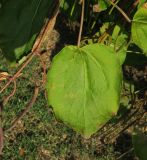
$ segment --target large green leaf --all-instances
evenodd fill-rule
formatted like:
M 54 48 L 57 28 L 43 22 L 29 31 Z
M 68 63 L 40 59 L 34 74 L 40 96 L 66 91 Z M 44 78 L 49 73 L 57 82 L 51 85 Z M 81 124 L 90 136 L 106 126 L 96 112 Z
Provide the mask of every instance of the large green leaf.
M 0 3 L 0 47 L 2 50 L 4 55 L 8 60 L 13 61 L 20 58 L 22 55 L 28 53 L 28 52 L 31 48 L 38 33 L 40 31 L 43 24 L 44 20 L 48 13 L 49 12 L 51 12 L 52 6 L 54 2 L 54 0 L 1 0 Z
M 47 89 L 49 105 L 53 107 L 56 117 L 60 119 L 67 125 L 71 127 L 86 137 L 88 137 L 95 132 L 103 125 L 114 115 L 116 114 L 119 106 L 119 102 L 121 86 L 122 79 L 121 66 L 119 61 L 113 51 L 104 45 L 92 44 L 93 45 L 88 45 L 82 48 L 78 48 L 75 46 L 69 46 L 64 48 L 53 60 L 51 68 L 48 73 Z
M 132 24 L 132 37 L 133 41 L 136 45 L 142 49 L 146 56 L 147 54 L 147 8 L 143 7 L 141 7 L 136 13 L 134 16 Z
M 140 160 L 146 160 L 147 158 L 147 135 L 143 134 L 141 131 L 138 131 L 134 132 L 133 136 L 132 140 L 133 138 L 133 143 L 136 155 L 138 156 Z

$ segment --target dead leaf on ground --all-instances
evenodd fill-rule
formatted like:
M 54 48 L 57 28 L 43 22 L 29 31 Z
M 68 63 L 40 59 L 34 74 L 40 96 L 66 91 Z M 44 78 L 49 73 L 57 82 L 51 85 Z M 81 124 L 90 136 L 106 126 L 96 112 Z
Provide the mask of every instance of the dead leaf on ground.
M 8 78 L 9 76 L 8 72 L 0 72 L 0 81 L 6 80 L 7 76 Z

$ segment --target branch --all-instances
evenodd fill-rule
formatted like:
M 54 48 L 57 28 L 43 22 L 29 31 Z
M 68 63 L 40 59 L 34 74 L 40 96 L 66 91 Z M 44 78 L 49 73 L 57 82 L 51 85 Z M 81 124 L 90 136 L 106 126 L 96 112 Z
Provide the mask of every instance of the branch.
M 52 19 L 47 19 L 38 37 L 37 38 L 35 43 L 32 49 L 32 52 L 38 51 L 41 52 L 41 50 L 40 51 L 37 49 L 41 49 L 42 45 L 46 38 L 52 31 L 55 25 L 56 19 L 59 12 L 60 2 L 61 1 L 57 0 L 57 2 L 55 2 L 54 10 L 53 15 L 51 18 Z
M 113 4 L 113 8 L 114 6 L 124 17 L 127 21 L 127 22 L 131 23 L 131 21 L 132 21 L 124 11 L 117 5 L 111 0 L 107 0 L 112 6 Z
M 11 93 L 5 98 L 4 98 L 3 102 L 3 106 L 5 106 L 11 97 L 15 94 L 16 90 L 16 81 L 14 79 L 14 87 Z
M 34 53 L 31 53 L 28 58 L 25 62 L 20 68 L 9 80 L 0 91 L 1 94 L 14 80 L 19 76 L 22 71 L 31 61 L 35 55 Z
M 11 131 L 17 124 L 18 122 L 19 121 L 24 117 L 31 107 L 32 107 L 35 102 L 38 95 L 39 89 L 40 88 L 36 87 L 34 93 L 34 94 L 31 100 L 30 101 L 26 106 L 24 110 L 19 116 L 19 117 L 16 118 L 13 122 L 10 128 L 6 129 L 5 132 Z
M 118 157 L 116 160 L 120 160 L 121 159 L 125 156 L 131 152 L 135 151 L 134 150 L 134 148 L 132 148 L 130 149 Z

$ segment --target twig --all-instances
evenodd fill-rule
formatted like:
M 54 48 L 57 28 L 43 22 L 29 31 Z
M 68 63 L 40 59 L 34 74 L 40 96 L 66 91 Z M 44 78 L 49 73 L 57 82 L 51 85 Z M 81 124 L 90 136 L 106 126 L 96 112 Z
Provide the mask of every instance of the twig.
M 11 93 L 9 94 L 11 95 L 9 95 L 5 98 L 3 102 L 3 106 L 7 105 L 6 104 L 13 95 L 15 94 L 16 90 L 16 81 L 14 79 L 13 84 L 14 82 L 14 87 Z
M 16 118 L 13 122 L 10 128 L 6 129 L 5 132 L 11 131 L 16 125 L 18 122 L 19 121 L 24 117 L 31 107 L 32 107 L 35 102 L 38 95 L 39 89 L 40 88 L 36 87 L 34 93 L 34 94 L 31 100 L 30 101 L 26 106 L 24 110 L 19 116 L 19 117 Z
M 131 148 L 131 149 L 124 153 L 115 160 L 123 159 L 121 158 L 127 155 L 127 154 L 135 150 L 133 149 L 135 148 Z
M 132 5 L 128 11 L 128 15 L 130 15 L 132 11 L 136 8 L 140 1 L 141 0 L 135 0 Z
M 38 37 L 37 38 L 35 43 L 32 49 L 32 52 L 34 52 L 38 50 L 39 49 L 41 49 L 42 45 L 41 47 L 42 44 L 45 40 L 48 34 L 49 35 L 51 33 L 54 27 L 58 13 L 59 13 L 60 1 L 58 0 L 57 1 L 55 5 L 55 9 L 53 14 L 53 18 L 52 16 L 51 19 L 46 20 L 45 24 L 42 29 Z M 40 52 L 42 51 L 38 51 Z
M 132 108 L 133 110 L 127 114 L 127 117 L 126 114 L 119 119 L 118 122 L 113 125 L 113 124 L 109 127 L 107 127 L 107 131 L 104 130 L 105 126 L 107 126 L 107 124 L 101 128 L 101 130 L 99 132 L 98 136 L 99 138 L 103 143 L 98 146 L 101 147 L 105 145 L 105 144 L 112 143 L 112 141 L 113 141 L 122 133 L 128 128 L 134 124 L 137 124 L 142 117 L 146 114 L 146 112 L 143 108 L 144 104 L 144 102 L 140 101 L 135 104 L 132 104 L 134 105 L 138 108 L 137 109 L 136 108 L 134 112 L 133 105 Z
M 116 4 L 117 5 L 119 2 L 119 0 L 115 1 L 117 2 L 114 1 L 114 3 L 115 5 L 113 5 L 113 6 L 109 12 L 109 16 L 111 14 L 115 7 Z
M 34 53 L 31 53 L 28 58 L 25 62 L 20 68 L 13 76 L 14 77 L 11 77 L 7 83 L 5 85 L 0 91 L 1 94 L 14 80 L 20 75 L 22 71 L 31 61 L 35 55 L 35 51 Z
M 80 47 L 81 37 L 83 28 L 84 16 L 85 0 L 82 0 L 82 7 L 81 18 L 80 27 L 78 39 L 77 46 Z
M 132 21 L 124 11 L 117 5 L 111 0 L 107 0 L 110 4 L 114 6 L 124 17 L 130 24 L 131 22 Z
M 107 29 L 106 28 L 106 32 L 105 30 L 100 37 L 98 39 L 98 43 L 103 43 L 108 36 L 109 36 L 109 32 L 111 32 L 115 25 L 114 24 L 110 24 L 112 25 L 109 25 Z
M 137 124 L 138 123 L 141 118 L 142 120 L 142 118 L 146 113 L 146 112 L 143 108 L 142 110 L 140 106 L 140 110 L 135 114 L 137 115 L 133 115 L 136 117 L 131 117 L 129 121 L 128 122 L 128 123 L 124 121 L 124 127 L 122 123 L 122 128 L 121 128 L 118 130 L 115 129 L 111 134 L 110 132 L 110 136 L 109 134 L 106 138 L 105 136 L 106 139 L 111 139 L 112 142 L 114 140 L 127 129 L 135 124 Z
M 98 41 L 98 43 L 103 43 L 105 40 L 109 35 L 106 30 L 99 38 Z

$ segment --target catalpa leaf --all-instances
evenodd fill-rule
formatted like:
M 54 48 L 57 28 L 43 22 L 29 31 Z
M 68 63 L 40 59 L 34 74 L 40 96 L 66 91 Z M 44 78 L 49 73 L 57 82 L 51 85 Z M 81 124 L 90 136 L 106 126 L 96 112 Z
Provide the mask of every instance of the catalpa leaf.
M 147 5 L 143 5 L 143 7 L 142 7 L 138 10 L 134 16 L 132 24 L 132 37 L 133 41 L 136 45 L 142 49 L 146 56 L 147 54 L 147 8 L 145 6 Z
M 51 68 L 48 73 L 47 79 L 47 83 L 48 103 L 52 106 L 54 111 L 57 118 L 61 120 L 67 125 L 71 127 L 75 130 L 80 133 L 85 137 L 90 137 L 94 133 L 109 120 L 110 120 L 112 116 L 116 114 L 119 106 L 119 101 L 121 88 L 122 78 L 121 65 L 114 52 L 109 48 L 103 45 L 93 44 L 80 48 L 75 47 L 77 46 L 69 46 L 64 48 L 59 54 L 54 57 Z
M 31 49 L 35 39 L 38 33 L 39 33 L 44 22 L 45 17 L 47 17 L 48 13 L 51 13 L 52 6 L 54 2 L 53 0 L 6 0 L 8 1 L 3 0 L 1 1 L 0 2 L 0 47 L 4 55 L 8 60 L 13 61 L 17 60 L 18 59 L 23 55 L 28 53 Z

